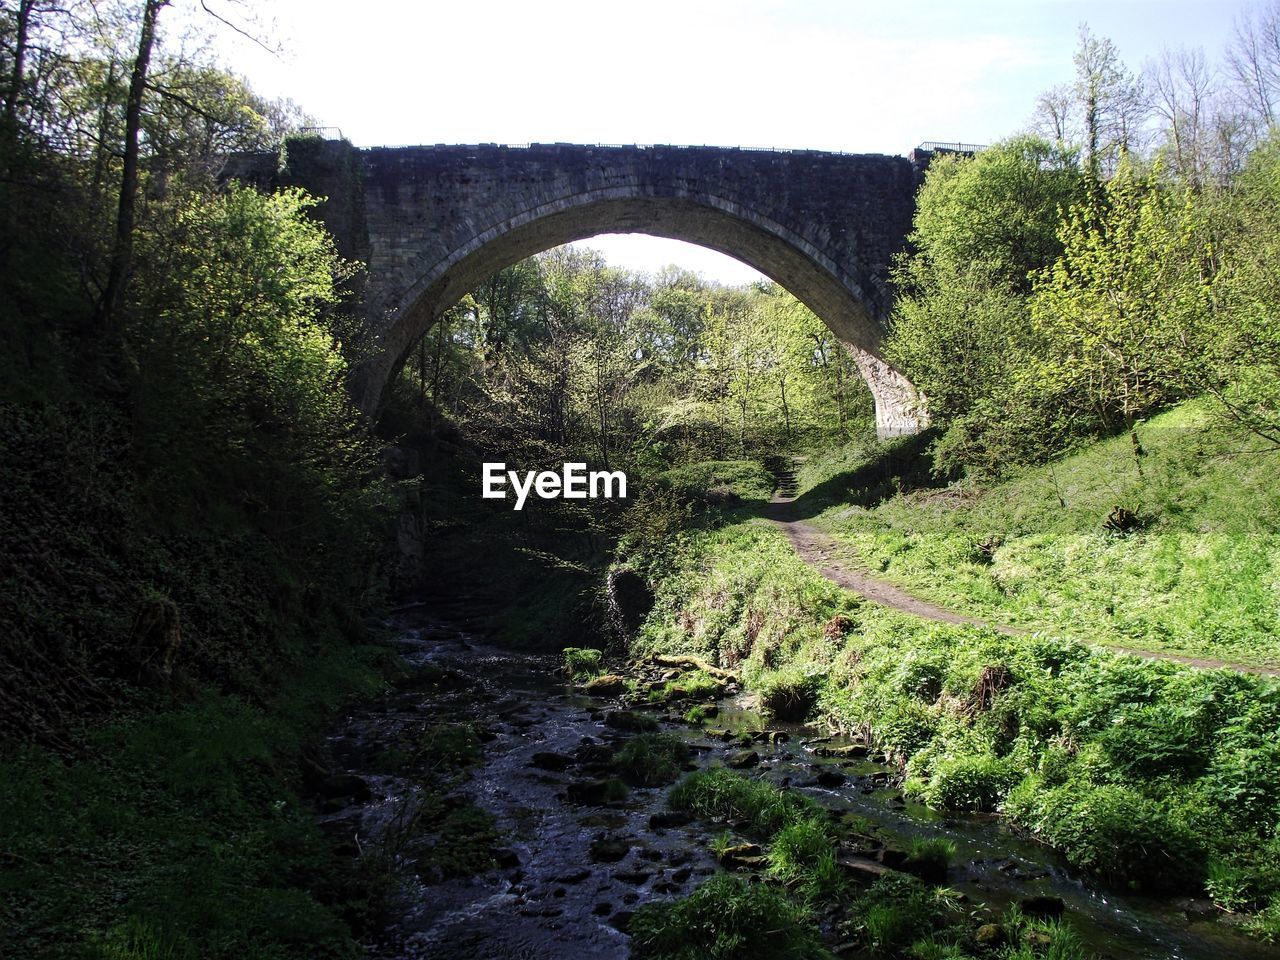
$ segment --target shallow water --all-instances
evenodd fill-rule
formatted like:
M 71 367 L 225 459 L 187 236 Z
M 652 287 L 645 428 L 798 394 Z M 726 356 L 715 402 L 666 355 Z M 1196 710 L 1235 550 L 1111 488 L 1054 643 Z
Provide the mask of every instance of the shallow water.
M 572 805 L 565 797 L 566 786 L 579 776 L 532 767 L 535 752 L 572 753 L 585 743 L 619 744 L 627 738 L 603 724 L 602 711 L 620 704 L 584 697 L 556 679 L 554 657 L 501 650 L 451 627 L 420 620 L 403 626 L 398 645 L 409 664 L 428 663 L 457 671 L 475 683 L 455 690 L 400 691 L 355 713 L 330 741 L 337 759 L 372 785 L 372 801 L 328 817 L 370 839 L 394 827 L 415 789 L 407 779 L 369 774 L 368 757 L 408 722 L 477 722 L 495 735 L 461 790 L 495 817 L 519 863 L 472 878 L 426 884 L 405 870 L 405 888 L 395 901 L 386 936 L 370 947 L 372 956 L 418 958 L 626 958 L 629 940 L 618 928 L 638 905 L 653 899 L 684 896 L 716 869 L 707 844 L 723 827 L 700 822 L 672 828 L 650 828 L 649 816 L 666 810 L 666 789 L 633 789 L 625 802 L 604 807 Z M 948 837 L 958 849 L 947 883 L 975 904 L 987 904 L 998 912 L 1027 896 L 1042 894 L 1063 898 L 1071 926 L 1098 956 L 1118 960 L 1212 960 L 1280 957 L 1279 949 L 1249 940 L 1222 923 L 1190 920 L 1175 904 L 1101 889 L 1072 874 L 1048 849 L 1019 837 L 994 817 L 944 815 L 904 800 L 888 783 L 891 769 L 872 762 L 821 757 L 815 749 L 848 743 L 795 725 L 766 725 L 743 697 L 723 701 L 710 727 L 742 732 L 777 730 L 790 735 L 786 742 L 753 744 L 762 761 L 752 773 L 808 794 L 824 807 L 872 821 L 882 836 L 933 836 Z M 726 751 L 740 748 L 680 722 L 664 722 L 662 727 L 687 739 L 700 766 L 720 761 Z M 603 839 L 625 840 L 630 847 L 616 863 L 592 859 L 592 842 Z M 817 786 L 815 776 L 825 768 L 836 768 L 848 778 L 838 787 Z

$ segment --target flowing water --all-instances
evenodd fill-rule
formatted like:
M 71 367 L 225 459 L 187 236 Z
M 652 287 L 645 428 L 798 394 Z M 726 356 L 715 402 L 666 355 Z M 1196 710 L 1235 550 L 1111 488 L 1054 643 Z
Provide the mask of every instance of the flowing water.
M 625 958 L 629 955 L 626 921 L 640 903 L 685 895 L 717 868 L 708 843 L 724 826 L 706 823 L 668 824 L 650 817 L 668 813 L 665 788 L 632 790 L 625 802 L 603 805 L 572 803 L 565 797 L 569 784 L 585 779 L 574 764 L 561 773 L 535 765 L 535 754 L 573 755 L 596 745 L 615 747 L 627 738 L 603 721 L 616 702 L 586 697 L 558 679 L 554 657 L 508 651 L 488 645 L 462 630 L 420 618 L 400 622 L 399 647 L 411 669 L 429 664 L 457 680 L 424 690 L 411 684 L 351 716 L 330 742 L 339 764 L 370 783 L 372 799 L 326 817 L 332 828 L 353 831 L 357 845 L 367 850 L 396 829 L 416 789 L 411 779 L 370 773 L 369 758 L 410 724 L 468 721 L 484 727 L 492 738 L 460 790 L 493 815 L 509 846 L 499 857 L 502 866 L 475 877 L 432 882 L 416 878 L 409 861 L 399 866 L 403 889 L 395 896 L 385 937 L 370 947 L 373 956 L 481 960 L 520 958 Z M 1189 919 L 1188 904 L 1154 900 L 1103 889 L 1074 876 L 1048 849 L 1020 838 L 993 817 L 944 815 L 901 799 L 889 768 L 873 762 L 826 757 L 817 753 L 848 742 L 803 727 L 767 724 L 743 697 L 721 701 L 714 735 L 666 717 L 663 729 L 688 739 L 698 767 L 718 762 L 742 743 L 718 732 L 757 734 L 758 776 L 807 794 L 839 818 L 855 816 L 873 822 L 882 834 L 925 836 L 948 837 L 958 848 L 946 882 L 970 901 L 1001 911 L 1033 894 L 1062 898 L 1070 924 L 1098 957 L 1119 960 L 1213 960 L 1280 957 L 1280 950 L 1246 938 L 1223 923 Z

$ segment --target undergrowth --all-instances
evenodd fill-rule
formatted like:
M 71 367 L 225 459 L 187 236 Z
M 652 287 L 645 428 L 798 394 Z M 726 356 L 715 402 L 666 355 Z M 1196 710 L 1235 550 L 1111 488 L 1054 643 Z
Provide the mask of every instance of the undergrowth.
M 656 605 L 633 644 L 637 653 L 691 653 L 740 672 L 749 688 L 766 692 L 800 679 L 813 683 L 813 708 L 835 726 L 866 737 L 875 751 L 901 766 L 905 792 L 938 808 L 1002 812 L 1015 826 L 1060 850 L 1072 863 L 1110 882 L 1153 890 L 1206 891 L 1224 908 L 1246 913 L 1257 935 L 1280 936 L 1280 847 L 1272 837 L 1280 802 L 1280 685 L 1270 678 L 1143 660 L 1042 635 L 1007 636 L 985 628 L 930 622 L 861 601 L 836 587 L 800 560 L 780 532 L 740 511 L 719 525 L 689 531 L 669 575 L 656 583 Z M 754 817 L 755 787 L 719 782 L 729 774 L 712 772 L 685 788 L 679 803 L 710 815 Z
M 0 847 L 5 851 L 0 879 L 0 926 L 5 932 L 6 955 L 57 958 L 218 958 L 353 957 L 360 954 L 354 937 L 371 916 L 376 879 L 320 832 L 311 805 L 302 799 L 297 758 L 341 702 L 371 694 L 382 685 L 381 648 L 354 648 L 314 660 L 265 705 L 255 706 L 207 687 L 197 689 L 191 703 L 157 711 L 140 710 L 80 731 L 86 752 L 74 760 L 31 745 L 0 757 Z

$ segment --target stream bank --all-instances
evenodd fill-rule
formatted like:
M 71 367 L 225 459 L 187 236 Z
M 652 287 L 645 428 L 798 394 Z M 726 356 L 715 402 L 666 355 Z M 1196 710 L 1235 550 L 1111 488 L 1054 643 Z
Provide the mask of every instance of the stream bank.
M 1043 846 L 1021 839 L 993 816 L 943 815 L 901 797 L 897 769 L 875 761 L 861 743 L 795 724 L 768 723 L 733 683 L 703 705 L 704 720 L 693 724 L 681 718 L 692 702 L 637 704 L 625 685 L 597 682 L 594 695 L 564 683 L 556 657 L 503 650 L 419 612 L 401 617 L 397 642 L 411 679 L 384 698 L 352 714 L 330 740 L 331 752 L 355 787 L 349 803 L 333 802 L 323 817 L 329 831 L 349 836 L 356 855 L 383 857 L 393 878 L 383 936 L 369 946 L 373 957 L 472 958 L 553 957 L 620 958 L 631 955 L 627 928 L 633 912 L 646 903 L 684 897 L 720 868 L 714 850 L 727 830 L 745 845 L 747 824 L 714 823 L 671 808 L 664 786 L 621 786 L 614 761 L 619 751 L 645 730 L 660 729 L 688 745 L 685 772 L 728 765 L 779 788 L 807 796 L 825 810 L 840 838 L 846 869 L 869 880 L 904 864 L 911 837 L 946 839 L 955 852 L 942 880 L 962 898 L 976 931 L 1013 907 L 1062 915 L 1091 953 L 1115 960 L 1210 960 L 1280 956 L 1280 952 L 1208 919 L 1213 908 L 1203 901 L 1164 901 L 1104 889 L 1073 873 Z M 434 786 L 424 790 L 421 763 L 413 774 L 387 766 L 388 753 L 444 723 L 469 732 L 463 739 L 435 736 L 425 760 Z M 765 860 L 748 857 L 728 863 L 746 877 L 763 877 Z M 655 682 L 678 680 L 681 671 L 665 668 L 648 675 Z M 819 918 L 839 947 L 834 918 Z

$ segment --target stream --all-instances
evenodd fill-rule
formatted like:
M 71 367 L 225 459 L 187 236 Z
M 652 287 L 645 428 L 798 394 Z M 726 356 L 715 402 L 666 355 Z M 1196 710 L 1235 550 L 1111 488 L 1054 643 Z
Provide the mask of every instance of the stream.
M 431 670 L 433 684 L 408 683 L 351 713 L 328 740 L 338 767 L 369 786 L 358 802 L 330 806 L 321 824 L 352 839 L 354 848 L 366 855 L 400 826 L 419 786 L 409 777 L 379 772 L 370 759 L 413 727 L 433 723 L 470 723 L 485 731 L 483 755 L 465 774 L 455 790 L 493 816 L 502 839 L 496 867 L 473 877 L 442 879 L 415 873 L 412 857 L 397 852 L 394 867 L 398 880 L 383 935 L 368 947 L 371 957 L 530 960 L 537 958 L 625 958 L 630 954 L 625 922 L 639 905 L 654 899 L 684 897 L 718 868 L 708 845 L 725 826 L 672 814 L 666 803 L 668 788 L 633 789 L 623 802 L 595 803 L 582 790 L 596 764 L 632 735 L 611 725 L 610 714 L 623 708 L 618 698 L 591 698 L 560 679 L 556 656 L 502 650 L 459 628 L 414 611 L 396 619 L 397 645 L 409 672 Z M 677 719 L 670 706 L 639 710 L 661 721 L 661 729 L 686 739 L 694 754 L 689 769 L 722 763 L 750 738 L 760 761 L 747 772 L 811 796 L 838 822 L 861 817 L 898 848 L 913 836 L 945 836 L 957 846 L 946 882 L 973 906 L 985 904 L 996 914 L 1029 897 L 1061 898 L 1067 919 L 1089 950 L 1109 960 L 1212 960 L 1280 957 L 1280 948 L 1256 942 L 1208 917 L 1213 911 L 1206 901 L 1150 899 L 1097 886 L 1072 873 L 1049 849 L 1019 837 L 994 816 L 943 814 L 902 799 L 891 767 L 839 753 L 850 741 L 799 725 L 767 723 L 742 693 L 719 701 L 717 716 L 701 729 Z

